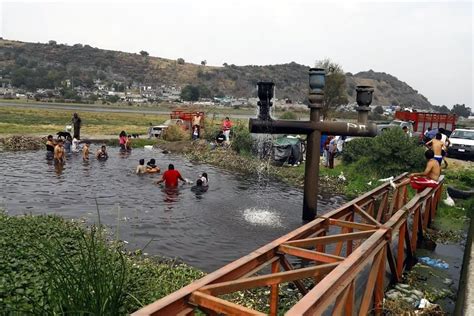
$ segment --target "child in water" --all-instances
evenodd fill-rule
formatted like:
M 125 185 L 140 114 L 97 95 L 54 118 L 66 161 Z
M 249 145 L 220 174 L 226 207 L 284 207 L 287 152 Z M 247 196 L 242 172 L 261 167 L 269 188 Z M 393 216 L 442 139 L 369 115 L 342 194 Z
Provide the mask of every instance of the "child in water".
M 147 173 L 147 167 L 143 164 L 145 164 L 145 160 L 144 159 L 140 159 L 139 162 L 139 164 L 136 169 L 136 174 L 142 174 Z
M 201 179 L 202 185 L 202 186 L 207 187 L 208 185 L 208 176 L 206 172 L 204 172 L 199 179 L 200 181 Z
M 156 166 L 155 159 L 151 159 L 149 160 L 151 161 L 147 162 L 146 171 L 148 173 L 158 173 L 160 172 L 160 168 Z

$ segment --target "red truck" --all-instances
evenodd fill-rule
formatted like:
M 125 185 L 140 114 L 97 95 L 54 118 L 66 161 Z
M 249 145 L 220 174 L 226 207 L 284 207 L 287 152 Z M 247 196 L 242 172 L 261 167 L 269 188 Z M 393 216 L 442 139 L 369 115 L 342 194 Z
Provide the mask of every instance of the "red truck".
M 433 129 L 440 128 L 444 128 L 445 130 L 452 131 L 456 128 L 456 115 L 451 114 L 433 113 L 414 112 L 404 111 L 395 111 L 395 119 L 400 121 L 411 122 L 413 127 L 413 132 L 423 134 L 429 126 Z

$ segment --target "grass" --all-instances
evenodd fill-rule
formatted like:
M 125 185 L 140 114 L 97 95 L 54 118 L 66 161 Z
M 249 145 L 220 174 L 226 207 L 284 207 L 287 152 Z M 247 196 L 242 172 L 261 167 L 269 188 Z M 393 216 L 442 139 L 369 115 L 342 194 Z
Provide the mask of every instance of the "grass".
M 70 125 L 72 114 L 76 111 L 38 109 L 28 108 L 0 107 L 0 134 L 50 134 L 64 130 L 65 126 Z M 147 134 L 149 123 L 158 124 L 163 122 L 170 117 L 163 115 L 155 115 L 140 113 L 123 113 L 101 112 L 79 112 L 82 122 L 81 134 L 88 135 L 117 135 L 123 130 L 129 133 Z
M 33 314 L 37 315 L 50 314 L 99 315 L 125 315 L 188 284 L 204 275 L 201 271 L 169 259 L 155 258 L 144 258 L 138 255 L 125 252 L 119 243 L 107 239 L 98 227 L 86 229 L 56 216 L 24 216 L 14 217 L 1 213 L 0 221 L 0 311 L 12 314 Z

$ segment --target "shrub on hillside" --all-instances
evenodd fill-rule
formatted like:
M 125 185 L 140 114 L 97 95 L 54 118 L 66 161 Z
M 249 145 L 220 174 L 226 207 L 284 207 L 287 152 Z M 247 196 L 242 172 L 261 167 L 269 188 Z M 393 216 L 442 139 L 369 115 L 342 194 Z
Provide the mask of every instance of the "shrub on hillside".
M 346 163 L 353 163 L 360 165 L 361 169 L 368 173 L 372 173 L 377 176 L 383 177 L 388 176 L 394 176 L 404 172 L 408 172 L 416 170 L 421 171 L 425 166 L 424 149 L 418 145 L 417 139 L 408 137 L 401 129 L 393 128 L 374 138 L 365 138 L 355 139 L 349 142 L 345 146 L 342 159 Z
M 178 141 L 185 140 L 190 138 L 190 135 L 179 126 L 176 125 L 172 125 L 168 127 L 164 133 L 163 138 L 164 140 L 173 142 L 174 141 Z

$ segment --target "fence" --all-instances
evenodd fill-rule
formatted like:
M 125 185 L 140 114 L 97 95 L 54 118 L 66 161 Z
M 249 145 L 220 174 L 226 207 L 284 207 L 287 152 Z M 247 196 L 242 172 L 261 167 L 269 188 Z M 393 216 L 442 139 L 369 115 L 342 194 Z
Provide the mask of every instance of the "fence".
M 355 315 L 366 315 L 370 310 L 375 314 L 381 314 L 384 290 L 388 282 L 399 282 L 406 263 L 410 261 L 417 246 L 417 242 L 434 217 L 442 189 L 443 177 L 436 188 L 428 188 L 408 201 L 408 182 L 407 174 L 402 174 L 391 183 L 386 183 L 340 207 L 321 216 L 303 226 L 175 292 L 137 311 L 132 315 L 192 315 L 197 308 L 210 315 L 222 314 L 235 315 L 266 315 L 261 312 L 239 305 L 222 298 L 226 294 L 261 287 L 270 287 L 269 300 L 269 315 L 278 315 L 279 285 L 291 281 L 303 297 L 285 314 L 290 315 Z M 312 264 L 302 268 L 294 268 L 294 258 L 304 259 Z M 261 274 L 268 269 L 269 273 Z

